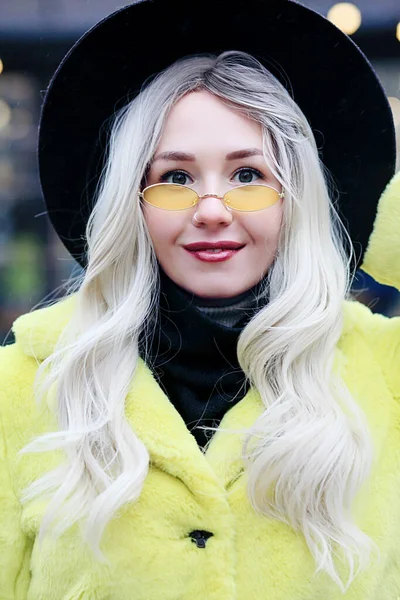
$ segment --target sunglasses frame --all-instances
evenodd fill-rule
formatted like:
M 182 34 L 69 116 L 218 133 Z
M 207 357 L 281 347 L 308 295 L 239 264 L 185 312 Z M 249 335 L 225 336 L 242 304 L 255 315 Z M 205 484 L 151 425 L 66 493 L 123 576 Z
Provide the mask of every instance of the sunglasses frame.
M 226 208 L 230 210 L 234 210 L 240 212 L 258 212 L 261 210 L 266 210 L 275 204 L 278 200 L 271 205 L 267 207 L 259 209 L 247 210 L 236 209 L 230 206 L 225 199 L 225 196 L 234 189 L 245 187 L 254 187 L 266 187 L 277 192 L 279 198 L 284 198 L 284 190 L 281 192 L 272 186 L 263 184 L 256 184 L 252 186 L 252 184 L 244 184 L 226 192 L 223 197 L 210 193 L 199 196 L 196 191 L 188 186 L 183 184 L 165 183 L 161 182 L 146 187 L 142 192 L 138 192 L 138 196 L 145 202 L 151 206 L 158 209 L 176 212 L 179 211 L 188 210 L 199 203 L 203 198 L 210 197 L 214 197 L 222 200 Z M 172 209 L 159 207 L 152 204 L 144 198 L 144 192 L 148 189 L 158 186 L 169 186 L 172 185 L 187 188 L 197 196 L 197 198 L 191 206 L 181 209 Z

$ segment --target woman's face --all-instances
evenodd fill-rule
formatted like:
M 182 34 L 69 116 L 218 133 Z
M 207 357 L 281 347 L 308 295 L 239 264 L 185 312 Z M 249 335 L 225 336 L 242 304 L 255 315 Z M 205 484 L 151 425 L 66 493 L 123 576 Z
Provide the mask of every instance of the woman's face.
M 165 272 L 174 282 L 186 290 L 201 297 L 212 298 L 232 297 L 246 291 L 260 281 L 267 272 L 275 257 L 282 219 L 282 199 L 269 208 L 252 212 L 229 211 L 219 198 L 212 196 L 203 199 L 194 207 L 179 211 L 170 211 L 157 208 L 143 202 L 142 207 L 158 261 Z M 262 156 L 262 132 L 259 124 L 229 108 L 207 91 L 202 90 L 189 93 L 178 101 L 169 114 L 147 178 L 147 186 L 161 182 L 184 184 L 196 190 L 199 195 L 210 194 L 221 196 L 234 187 L 248 183 L 268 184 L 280 191 L 281 186 L 270 171 Z M 214 242 L 222 240 L 237 242 L 245 246 L 227 260 L 220 262 L 203 262 L 185 248 L 187 244 L 198 242 Z M 259 149 L 260 155 L 227 159 L 228 154 L 249 149 Z M 158 158 L 164 152 L 177 152 L 193 155 L 193 159 L 181 157 Z

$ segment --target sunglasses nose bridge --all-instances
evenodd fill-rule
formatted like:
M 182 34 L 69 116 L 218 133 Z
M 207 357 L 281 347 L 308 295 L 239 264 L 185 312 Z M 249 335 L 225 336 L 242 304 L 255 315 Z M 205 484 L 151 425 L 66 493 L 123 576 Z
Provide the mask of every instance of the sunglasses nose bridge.
M 212 193 L 208 193 L 200 196 L 198 193 L 198 197 L 199 201 L 205 198 L 212 197 L 217 198 L 221 200 L 223 200 L 223 196 L 219 196 L 218 194 Z
M 222 196 L 217 195 L 219 194 L 213 193 L 206 193 L 208 194 L 201 195 L 197 194 L 197 200 L 196 204 L 200 204 L 199 203 L 202 199 L 212 197 L 210 198 L 215 198 L 221 201 L 222 201 L 222 203 L 228 211 L 232 210 L 226 200 L 226 193 Z

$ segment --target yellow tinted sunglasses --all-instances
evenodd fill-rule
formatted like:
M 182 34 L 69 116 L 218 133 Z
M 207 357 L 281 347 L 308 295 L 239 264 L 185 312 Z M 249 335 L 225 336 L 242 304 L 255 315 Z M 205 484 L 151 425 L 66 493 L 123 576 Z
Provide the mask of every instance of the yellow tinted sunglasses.
M 222 200 L 227 208 L 239 211 L 258 211 L 268 208 L 276 203 L 279 199 L 284 197 L 284 191 L 280 192 L 271 186 L 263 185 L 252 185 L 246 184 L 232 189 L 225 193 L 223 197 L 212 194 L 206 194 L 200 197 L 196 191 L 185 185 L 169 183 L 158 183 L 147 187 L 141 192 L 139 192 L 139 197 L 152 206 L 162 209 L 175 211 L 188 209 L 194 206 L 202 199 L 208 197 L 214 197 Z

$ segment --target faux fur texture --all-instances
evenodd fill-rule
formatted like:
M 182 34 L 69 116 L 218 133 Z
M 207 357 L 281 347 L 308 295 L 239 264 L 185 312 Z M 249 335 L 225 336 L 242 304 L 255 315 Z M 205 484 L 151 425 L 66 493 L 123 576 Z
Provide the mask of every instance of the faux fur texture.
M 364 258 L 362 269 L 370 275 L 381 284 L 390 285 L 400 289 L 400 170 L 393 178 L 387 187 L 380 200 L 372 234 Z
M 149 450 L 152 465 L 141 496 L 136 505 L 124 507 L 106 528 L 102 549 L 113 563 L 112 568 L 97 564 L 81 541 L 77 528 L 73 528 L 57 541 L 47 540 L 40 550 L 36 538 L 45 505 L 40 501 L 21 508 L 18 498 L 22 488 L 59 462 L 62 454 L 44 453 L 17 457 L 17 453 L 32 437 L 56 427 L 47 408 L 37 409 L 32 393 L 32 385 L 38 362 L 50 354 L 61 330 L 68 320 L 75 298 L 71 297 L 52 306 L 22 316 L 13 324 L 17 343 L 0 349 L 0 408 L 2 423 L 0 446 L 0 600 L 255 600 L 340 600 L 396 600 L 400 597 L 400 515 L 398 510 L 400 491 L 400 319 L 375 315 L 366 307 L 356 302 L 345 302 L 343 334 L 337 348 L 337 365 L 352 393 L 364 410 L 370 425 L 375 445 L 375 460 L 371 477 L 358 496 L 354 508 L 357 524 L 377 542 L 382 552 L 382 561 L 357 578 L 344 596 L 323 572 L 312 578 L 315 566 L 302 535 L 284 524 L 256 514 L 246 499 L 246 480 L 240 455 L 241 438 L 220 432 L 215 434 L 206 455 L 201 452 L 181 417 L 153 378 L 149 369 L 141 362 L 126 399 L 126 418 Z M 381 199 L 374 229 L 363 268 L 379 281 L 400 287 L 400 177 L 398 173 Z M 262 411 L 258 391 L 251 389 L 243 399 L 226 413 L 221 425 L 229 427 L 249 426 Z M 203 549 L 196 546 L 189 533 L 201 529 L 212 533 Z M 345 581 L 349 573 L 338 566 L 339 574 Z

